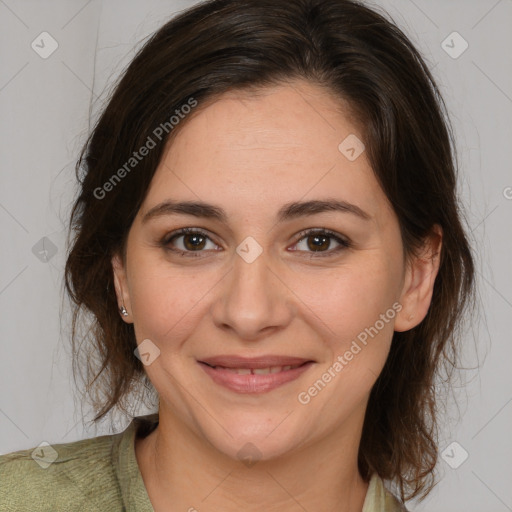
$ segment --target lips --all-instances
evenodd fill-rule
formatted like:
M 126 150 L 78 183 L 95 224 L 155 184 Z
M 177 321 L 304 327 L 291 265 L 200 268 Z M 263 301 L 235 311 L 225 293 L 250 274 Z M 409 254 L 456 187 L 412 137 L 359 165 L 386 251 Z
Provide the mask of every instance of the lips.
M 246 358 L 238 356 L 222 355 L 204 359 L 200 361 L 214 367 L 218 366 L 229 369 L 260 369 L 276 367 L 295 366 L 299 366 L 309 361 L 308 359 L 285 356 L 275 356 L 269 355 L 252 358 Z
M 270 391 L 297 378 L 314 364 L 314 361 L 301 358 L 285 356 L 274 356 L 268 355 L 255 358 L 245 358 L 237 356 L 224 355 L 204 359 L 198 362 L 201 367 L 212 379 L 216 383 L 238 393 L 261 393 Z
M 287 371 L 299 367 L 299 365 L 274 366 L 262 368 L 230 368 L 217 365 L 211 368 L 218 369 L 223 369 L 227 371 L 230 371 L 239 375 L 246 375 L 250 374 L 255 375 L 264 375 L 272 373 L 278 373 L 283 371 Z

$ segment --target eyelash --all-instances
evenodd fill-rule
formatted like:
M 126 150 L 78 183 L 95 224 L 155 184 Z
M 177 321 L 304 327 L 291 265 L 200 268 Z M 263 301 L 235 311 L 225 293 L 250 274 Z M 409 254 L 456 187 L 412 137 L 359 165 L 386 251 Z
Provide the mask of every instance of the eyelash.
M 321 228 L 312 228 L 298 232 L 298 238 L 294 245 L 296 245 L 308 236 L 323 235 L 333 239 L 340 244 L 337 248 L 326 251 L 305 251 L 312 253 L 308 258 L 325 257 L 329 257 L 345 249 L 352 247 L 351 243 L 348 239 L 342 238 L 337 234 L 329 229 Z M 207 233 L 199 228 L 183 228 L 166 235 L 159 243 L 164 249 L 185 257 L 199 257 L 203 251 L 185 251 L 168 246 L 172 240 L 180 236 L 189 234 L 200 235 L 214 242 Z M 293 250 L 299 252 L 304 251 Z

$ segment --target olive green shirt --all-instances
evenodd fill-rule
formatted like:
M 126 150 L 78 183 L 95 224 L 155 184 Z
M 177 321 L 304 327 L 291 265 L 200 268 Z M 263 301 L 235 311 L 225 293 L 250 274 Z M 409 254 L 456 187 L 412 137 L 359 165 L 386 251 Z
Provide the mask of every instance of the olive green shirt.
M 58 512 L 62 511 L 97 512 L 154 512 L 136 460 L 134 445 L 135 437 L 146 437 L 158 424 L 158 414 L 134 417 L 129 426 L 121 433 L 96 437 L 73 442 L 36 447 L 0 456 L 0 512 Z M 374 474 L 370 481 L 362 512 L 397 512 L 406 510 L 400 503 L 384 486 L 381 478 Z

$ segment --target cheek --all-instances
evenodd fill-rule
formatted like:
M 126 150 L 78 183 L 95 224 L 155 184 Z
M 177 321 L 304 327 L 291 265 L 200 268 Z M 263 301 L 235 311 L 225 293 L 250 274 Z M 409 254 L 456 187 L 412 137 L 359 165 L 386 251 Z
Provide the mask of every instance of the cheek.
M 317 273 L 313 276 L 304 275 L 297 279 L 296 293 L 311 310 L 309 316 L 313 318 L 312 312 L 316 314 L 319 323 L 325 324 L 322 330 L 333 342 L 340 341 L 346 343 L 368 328 L 374 325 L 379 318 L 389 310 L 383 330 L 386 337 L 392 330 L 394 311 L 392 307 L 399 295 L 399 272 L 395 265 L 389 265 L 382 254 L 368 254 L 366 258 L 361 257 L 359 261 L 344 265 L 323 274 Z
M 140 259 L 134 261 L 133 269 L 130 279 L 130 299 L 133 311 L 135 332 L 137 340 L 148 338 L 163 347 L 164 342 L 166 350 L 178 348 L 172 345 L 172 339 L 184 339 L 196 323 L 199 315 L 204 314 L 203 310 L 208 298 L 208 291 L 212 290 L 217 280 L 217 276 L 207 272 L 200 273 L 196 270 L 173 267 L 167 262 L 158 261 L 156 258 L 152 261 Z
M 306 298 L 303 312 L 313 332 L 324 333 L 322 349 L 324 356 L 315 375 L 298 397 L 299 403 L 314 403 L 319 415 L 325 419 L 327 425 L 336 424 L 350 415 L 353 410 L 365 401 L 372 387 L 385 364 L 392 341 L 394 320 L 397 312 L 397 298 L 396 271 L 383 263 L 382 254 L 372 265 L 348 266 L 324 279 L 303 279 L 300 292 Z

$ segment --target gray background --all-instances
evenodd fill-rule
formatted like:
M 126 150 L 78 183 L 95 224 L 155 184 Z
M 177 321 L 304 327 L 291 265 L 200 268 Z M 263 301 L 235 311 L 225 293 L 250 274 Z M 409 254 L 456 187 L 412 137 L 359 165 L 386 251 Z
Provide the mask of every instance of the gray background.
M 44 441 L 55 444 L 109 433 L 125 427 L 104 422 L 94 428 L 82 421 L 82 413 L 91 418 L 76 399 L 69 352 L 69 317 L 62 286 L 67 220 L 75 191 L 74 162 L 89 130 L 91 109 L 94 118 L 110 85 L 133 56 L 142 39 L 156 29 L 175 12 L 196 3 L 189 1 L 70 1 L 0 0 L 0 110 L 1 114 L 0 151 L 0 221 L 2 243 L 0 273 L 0 453 L 33 447 Z M 511 345 L 512 309 L 511 235 L 512 205 L 512 65 L 512 0 L 389 0 L 372 3 L 384 7 L 423 53 L 445 97 L 458 141 L 461 193 L 474 246 L 478 253 L 477 271 L 480 311 L 465 333 L 465 365 L 481 369 L 465 372 L 450 404 L 441 434 L 440 482 L 424 503 L 408 502 L 409 509 L 421 511 L 512 511 L 512 398 Z M 44 60 L 30 45 L 45 30 L 59 43 L 56 51 Z M 460 56 L 463 40 L 449 36 L 456 30 L 470 46 Z M 44 239 L 47 261 L 39 252 Z M 52 46 L 45 36 L 45 52 Z M 461 464 L 466 451 L 469 457 Z

